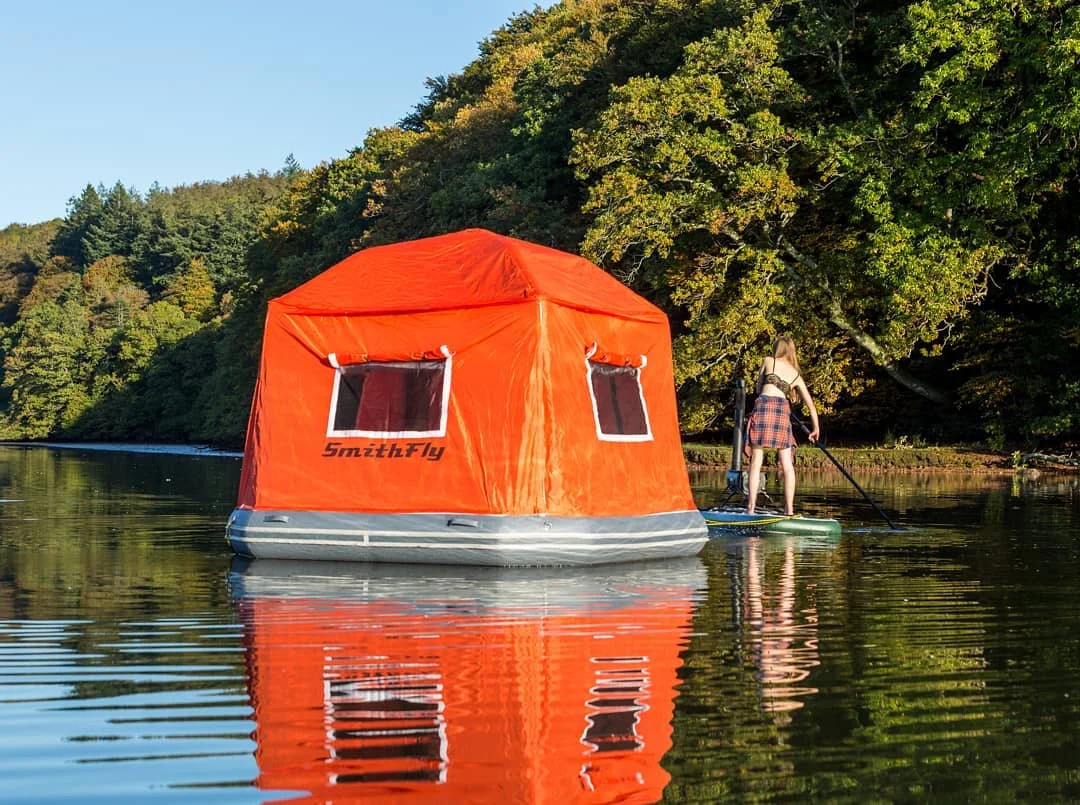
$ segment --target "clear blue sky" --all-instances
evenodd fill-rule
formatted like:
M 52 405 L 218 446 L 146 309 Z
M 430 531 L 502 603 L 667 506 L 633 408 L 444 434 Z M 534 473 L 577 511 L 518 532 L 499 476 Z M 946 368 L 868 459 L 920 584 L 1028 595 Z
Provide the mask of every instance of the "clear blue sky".
M 534 0 L 301 0 L 193 0 L 165 2 L 126 0 L 30 0 L 5 5 L 0 15 L 0 229 L 12 223 L 36 223 L 64 215 L 68 201 L 88 184 L 123 185 L 144 194 L 154 182 L 170 187 L 282 167 L 290 152 L 304 169 L 346 155 L 372 129 L 396 124 L 426 96 L 425 78 L 456 73 L 477 57 L 479 43 L 516 13 L 534 8 Z

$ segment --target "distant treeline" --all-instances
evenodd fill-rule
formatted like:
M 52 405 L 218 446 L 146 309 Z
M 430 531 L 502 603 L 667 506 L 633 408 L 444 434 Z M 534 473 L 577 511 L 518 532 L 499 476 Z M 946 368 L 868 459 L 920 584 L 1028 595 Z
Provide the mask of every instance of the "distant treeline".
M 459 74 L 428 80 L 428 94 L 398 126 L 372 131 L 351 154 L 304 171 L 290 160 L 281 171 L 140 194 L 121 185 L 83 189 L 62 220 L 0 231 L 0 436 L 241 443 L 251 398 L 267 301 L 361 248 L 475 226 L 584 254 L 666 310 L 672 320 L 683 428 L 688 434 L 729 429 L 735 378 L 752 382 L 761 357 L 780 331 L 795 335 L 807 378 L 836 441 L 898 437 L 917 442 L 982 441 L 995 448 L 1067 443 L 1080 437 L 1080 169 L 1080 9 L 1072 1 L 760 2 L 733 0 L 568 0 L 515 16 L 481 44 L 479 57 Z

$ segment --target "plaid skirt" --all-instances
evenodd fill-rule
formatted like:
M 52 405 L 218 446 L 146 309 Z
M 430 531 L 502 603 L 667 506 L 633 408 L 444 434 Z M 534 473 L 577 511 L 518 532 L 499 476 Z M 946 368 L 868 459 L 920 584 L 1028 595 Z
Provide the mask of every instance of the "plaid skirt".
M 784 397 L 758 395 L 746 424 L 747 432 L 744 452 L 749 456 L 750 448 L 755 447 L 784 449 L 797 447 L 792 429 L 790 417 L 791 411 L 789 401 Z

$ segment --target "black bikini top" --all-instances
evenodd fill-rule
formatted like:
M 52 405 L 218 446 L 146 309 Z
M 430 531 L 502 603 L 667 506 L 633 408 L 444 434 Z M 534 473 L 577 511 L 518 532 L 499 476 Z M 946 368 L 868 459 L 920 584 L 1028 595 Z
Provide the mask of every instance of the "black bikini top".
M 793 385 L 800 375 L 798 373 L 791 382 L 784 381 L 781 377 L 774 373 L 765 373 L 763 378 L 764 383 L 774 385 L 785 395 L 789 395 Z M 775 367 L 775 357 L 774 359 L 774 369 Z

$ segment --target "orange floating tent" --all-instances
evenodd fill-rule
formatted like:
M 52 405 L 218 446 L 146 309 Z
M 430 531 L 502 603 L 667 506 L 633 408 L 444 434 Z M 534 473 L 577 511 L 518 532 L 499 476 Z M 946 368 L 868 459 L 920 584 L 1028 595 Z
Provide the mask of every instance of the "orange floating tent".
M 238 506 L 229 521 L 228 537 L 235 552 L 259 557 L 509 565 L 582 564 L 696 554 L 708 536 L 691 494 L 678 432 L 668 320 L 663 312 L 581 257 L 475 228 L 463 232 L 360 251 L 269 304 L 260 367 L 247 434 Z

